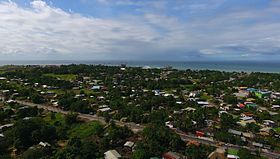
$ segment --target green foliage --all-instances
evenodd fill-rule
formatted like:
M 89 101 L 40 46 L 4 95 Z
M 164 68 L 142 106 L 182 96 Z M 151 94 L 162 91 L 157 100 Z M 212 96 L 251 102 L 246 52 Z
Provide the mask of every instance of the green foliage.
M 42 76 L 47 76 L 56 78 L 61 79 L 67 81 L 71 81 L 76 79 L 77 77 L 77 75 L 71 74 L 59 74 L 47 73 L 49 74 L 45 74 Z
M 85 138 L 88 137 L 92 135 L 96 135 L 101 136 L 99 135 L 103 134 L 103 126 L 98 122 L 92 122 L 88 123 L 84 124 L 85 123 L 75 125 L 70 131 L 70 135 L 68 136 L 73 137 Z
M 71 125 L 77 122 L 77 120 L 78 114 L 76 113 L 71 112 L 71 113 L 66 114 L 65 117 L 65 124 L 67 125 Z
M 162 153 L 168 150 L 174 150 L 178 151 L 184 147 L 184 143 L 180 138 L 179 136 L 169 129 L 164 126 L 160 125 L 153 124 L 146 127 L 143 131 L 143 138 L 137 145 L 135 153 L 137 153 L 133 155 L 136 159 L 136 157 L 141 158 L 146 157 L 161 156 Z M 143 152 L 147 152 L 144 155 Z
M 134 151 L 132 157 L 132 159 L 145 159 L 150 158 L 150 155 L 143 149 L 138 149 Z
M 234 120 L 233 116 L 229 114 L 225 113 L 222 113 L 221 116 L 221 123 L 220 121 L 221 125 L 221 128 L 226 130 L 230 128 L 233 128 L 236 123 L 236 120 Z
M 37 94 L 33 94 L 31 97 L 31 101 L 36 104 L 40 104 L 44 102 L 44 98 L 41 96 Z
M 238 155 L 240 158 L 241 159 L 257 159 L 257 157 L 251 154 L 251 152 L 246 149 L 242 148 L 241 148 L 238 153 Z
M 228 95 L 228 94 L 224 96 L 224 101 L 229 104 L 237 104 L 237 97 L 232 95 Z
M 185 153 L 186 156 L 191 159 L 201 159 L 206 158 L 208 157 L 208 153 L 209 154 L 215 149 L 214 147 L 210 147 L 205 145 L 201 145 L 197 146 L 192 144 L 193 145 L 190 145 L 186 148 Z
M 7 136 L 7 141 L 10 145 L 14 145 L 17 149 L 25 149 L 35 144 L 37 144 L 41 141 L 46 142 L 50 142 L 56 139 L 56 128 L 47 124 L 42 120 L 39 118 L 31 118 L 33 119 L 25 120 L 20 120 L 16 122 L 13 128 L 8 130 L 5 133 L 6 138 Z
M 16 112 L 16 114 L 17 118 L 32 117 L 33 117 L 37 116 L 39 111 L 37 107 L 23 107 L 19 108 Z
M 21 157 L 21 159 L 47 159 L 51 157 L 51 150 L 48 148 L 38 148 L 32 147 L 34 148 L 30 148 L 23 153 Z
M 260 126 L 254 123 L 248 123 L 250 124 L 246 124 L 246 129 L 252 131 L 254 133 L 259 133 L 260 127 Z
M 86 141 L 82 141 L 78 138 L 71 138 L 65 148 L 59 151 L 55 154 L 55 158 L 58 159 L 71 159 L 75 158 L 79 159 L 90 159 L 97 158 L 97 156 L 100 156 L 100 151 L 99 153 L 98 147 L 94 142 Z

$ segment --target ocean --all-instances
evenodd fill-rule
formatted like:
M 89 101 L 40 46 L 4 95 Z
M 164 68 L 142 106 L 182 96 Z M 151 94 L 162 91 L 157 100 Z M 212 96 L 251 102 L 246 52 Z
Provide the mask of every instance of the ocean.
M 232 72 L 259 72 L 276 73 L 280 73 L 280 62 L 272 62 L 250 61 L 184 61 L 186 62 L 180 61 L 88 61 L 82 60 L 78 61 L 70 60 L 45 60 L 37 61 L 0 61 L 0 66 L 7 65 L 57 65 L 80 64 L 88 64 L 97 65 L 99 64 L 104 65 L 115 66 L 123 64 L 133 67 L 141 67 L 148 66 L 154 68 L 163 68 L 169 66 L 171 66 L 176 69 L 183 70 L 189 69 L 196 70 L 214 70 Z

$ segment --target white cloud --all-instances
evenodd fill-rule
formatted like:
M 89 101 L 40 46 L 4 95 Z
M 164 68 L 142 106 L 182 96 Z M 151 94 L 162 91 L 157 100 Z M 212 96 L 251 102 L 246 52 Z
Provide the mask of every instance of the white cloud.
M 12 2 L 0 2 L 0 59 L 143 59 L 147 58 L 152 60 L 163 59 L 172 59 L 183 60 L 189 57 L 218 56 L 225 56 L 228 54 L 236 54 L 236 56 L 263 55 L 275 55 L 279 54 L 280 48 L 280 22 L 274 21 L 267 21 L 276 10 L 272 7 L 263 11 L 253 10 L 240 11 L 240 10 L 217 15 L 214 17 L 194 17 L 190 20 L 184 21 L 175 16 L 160 15 L 155 13 L 145 12 L 141 16 L 125 15 L 120 18 L 110 19 L 106 19 L 91 17 L 86 17 L 80 14 L 65 11 L 48 5 L 44 2 L 39 0 L 35 0 L 27 7 L 20 6 Z M 165 8 L 163 3 L 157 3 L 152 8 L 156 7 L 160 10 Z M 126 0 L 122 0 L 120 5 L 128 4 L 131 5 L 132 1 Z M 197 8 L 206 7 L 201 3 L 199 5 L 190 7 Z M 242 22 L 248 20 L 258 20 L 249 24 Z M 222 0 L 217 0 L 217 4 L 213 8 L 218 6 Z M 110 0 L 99 0 L 101 2 L 106 3 Z M 80 0 L 85 2 L 88 0 Z
M 39 58 L 37 57 L 47 58 L 49 54 L 62 58 L 74 57 L 78 57 L 82 59 L 87 59 L 82 55 L 89 56 L 92 58 L 107 57 L 115 54 L 114 49 L 116 43 L 124 41 L 132 41 L 144 43 L 150 43 L 157 33 L 145 26 L 138 26 L 125 22 L 84 17 L 78 14 L 68 13 L 60 9 L 51 7 L 42 1 L 33 1 L 31 4 L 31 8 L 23 8 L 12 2 L 2 2 L 0 5 L 0 56 L 4 58 L 3 55 L 14 55 L 21 53 L 30 58 Z M 125 45 L 124 49 L 118 51 L 125 51 Z

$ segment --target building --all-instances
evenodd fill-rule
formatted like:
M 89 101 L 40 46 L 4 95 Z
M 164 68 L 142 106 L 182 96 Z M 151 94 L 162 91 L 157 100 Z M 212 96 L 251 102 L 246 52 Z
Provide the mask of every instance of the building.
M 227 159 L 240 159 L 239 156 L 233 155 L 228 154 L 227 157 Z
M 174 152 L 169 151 L 169 152 L 163 154 L 162 159 L 187 159 L 187 157 L 185 156 L 180 155 Z
M 123 145 L 126 147 L 132 148 L 134 146 L 134 142 L 128 141 Z
M 101 86 L 94 86 L 90 89 L 95 90 L 100 90 L 101 88 Z
M 115 150 L 108 150 L 110 151 L 106 151 L 104 154 L 104 158 L 107 159 L 120 159 L 121 157 L 121 155 Z
M 259 98 L 263 98 L 270 97 L 271 96 L 271 92 L 267 91 L 258 91 L 254 93 L 256 94 L 255 95 Z

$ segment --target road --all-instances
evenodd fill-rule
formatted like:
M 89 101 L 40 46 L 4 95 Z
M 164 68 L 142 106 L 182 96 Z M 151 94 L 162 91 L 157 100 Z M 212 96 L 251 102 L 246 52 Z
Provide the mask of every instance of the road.
M 231 148 L 232 149 L 236 149 L 238 150 L 242 148 L 241 146 L 230 144 L 216 145 L 219 143 L 218 141 L 210 140 L 206 138 L 200 138 L 193 135 L 187 134 L 179 130 L 173 129 L 175 133 L 176 133 L 180 136 L 183 141 L 195 141 L 200 143 L 209 145 L 217 147 L 221 147 L 225 149 Z M 70 111 L 65 111 L 61 109 L 51 106 L 39 104 L 36 104 L 29 102 L 24 101 L 16 100 L 17 103 L 24 105 L 32 107 L 36 107 L 44 109 L 53 112 L 59 113 L 66 114 L 70 113 Z M 126 126 L 136 133 L 143 130 L 144 126 L 138 124 L 132 123 L 127 123 L 116 120 L 114 120 L 115 123 L 120 126 Z M 94 115 L 78 113 L 78 118 L 89 121 L 98 121 L 104 124 L 106 124 L 105 118 Z M 261 155 L 268 158 L 273 159 L 278 159 L 280 158 L 280 154 L 278 153 L 273 152 L 269 151 L 265 151 L 261 150 Z M 254 153 L 257 149 L 255 148 L 243 147 Z M 0 99 L 4 99 L 1 96 Z
M 212 140 L 208 140 L 205 138 L 200 138 L 193 135 L 185 134 L 184 132 L 177 130 L 173 130 L 180 136 L 183 141 L 195 141 L 203 144 L 210 145 L 215 147 L 219 147 L 225 149 L 233 149 L 238 150 L 242 148 L 248 149 L 253 154 L 255 154 L 256 151 L 260 149 L 258 149 L 253 147 L 244 147 L 236 145 L 230 144 L 225 143 L 221 145 L 217 145 L 220 143 L 218 141 Z M 278 159 L 280 158 L 280 154 L 278 153 L 273 152 L 266 150 L 261 150 L 261 156 L 268 157 L 266 158 L 273 159 Z
M 17 103 L 28 106 L 32 107 L 36 107 L 40 108 L 53 112 L 59 113 L 66 114 L 70 113 L 70 111 L 66 111 L 52 106 L 49 106 L 40 104 L 36 104 L 29 102 L 16 100 Z M 144 128 L 145 127 L 134 123 L 129 122 L 129 123 L 122 122 L 117 120 L 114 120 L 115 123 L 120 126 L 126 126 L 132 130 L 132 131 L 136 133 L 143 130 Z M 105 118 L 94 115 L 78 113 L 78 118 L 89 121 L 98 121 L 104 124 L 106 124 Z

